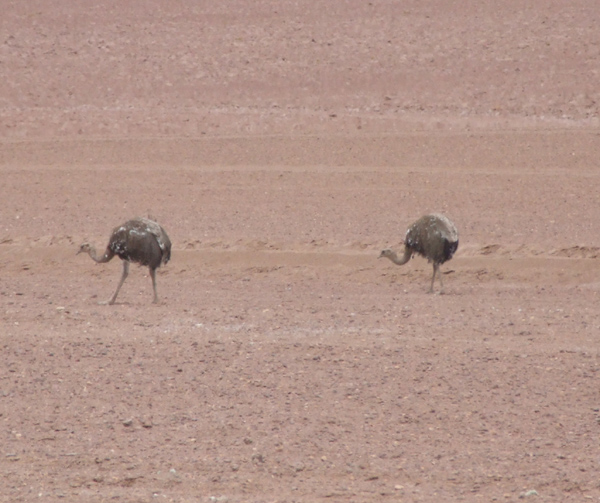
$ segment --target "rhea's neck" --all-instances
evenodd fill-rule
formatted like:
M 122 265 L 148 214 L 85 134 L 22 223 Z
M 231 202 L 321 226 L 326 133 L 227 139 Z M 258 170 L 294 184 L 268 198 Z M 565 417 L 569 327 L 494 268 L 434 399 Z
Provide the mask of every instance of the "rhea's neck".
M 398 265 L 403 265 L 407 263 L 410 259 L 412 255 L 412 251 L 410 248 L 406 247 L 405 246 L 404 253 L 402 257 L 403 258 L 399 258 L 396 252 L 391 252 L 393 253 L 387 257 L 395 264 Z
M 108 248 L 102 256 L 98 256 L 95 247 L 91 246 L 90 245 L 88 252 L 90 257 L 96 262 L 101 263 L 108 262 L 114 255 Z

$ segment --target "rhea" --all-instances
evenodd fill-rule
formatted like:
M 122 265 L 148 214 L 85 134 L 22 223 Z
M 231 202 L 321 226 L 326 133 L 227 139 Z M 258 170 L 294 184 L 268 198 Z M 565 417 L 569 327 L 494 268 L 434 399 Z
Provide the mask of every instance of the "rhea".
M 433 273 L 429 293 L 433 292 L 435 278 L 438 274 L 441 288 L 439 293 L 443 293 L 443 283 L 441 273 L 439 269 L 440 265 L 450 260 L 458 248 L 458 232 L 456 227 L 446 216 L 439 214 L 430 214 L 423 216 L 411 225 L 407 230 L 404 242 L 404 254 L 400 259 L 396 252 L 390 249 L 384 249 L 379 256 L 379 258 L 385 257 L 391 260 L 394 264 L 403 265 L 409 261 L 415 253 L 425 257 L 433 266 Z
M 88 253 L 93 260 L 98 263 L 108 263 L 116 254 L 123 262 L 123 272 L 115 293 L 107 303 L 110 305 L 114 304 L 121 288 L 128 275 L 130 261 L 144 266 L 148 266 L 152 282 L 154 294 L 154 303 L 158 302 L 156 283 L 156 269 L 170 260 L 171 250 L 171 242 L 165 230 L 156 222 L 146 218 L 138 217 L 126 222 L 113 230 L 103 256 L 98 256 L 95 248 L 88 243 L 82 244 L 77 254 L 82 253 Z

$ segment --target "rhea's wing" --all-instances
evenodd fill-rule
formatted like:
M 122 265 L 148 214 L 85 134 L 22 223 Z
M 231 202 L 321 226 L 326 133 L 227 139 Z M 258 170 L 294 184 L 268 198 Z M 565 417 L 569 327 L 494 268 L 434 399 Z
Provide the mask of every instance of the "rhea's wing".
M 171 252 L 171 242 L 166 232 L 157 222 L 141 217 L 140 216 L 137 220 L 144 226 L 145 230 L 151 234 L 155 237 L 160 248 L 162 252 L 162 263 L 165 264 L 169 261 Z
M 414 252 L 423 256 L 431 262 L 438 263 L 443 263 L 451 258 L 457 246 L 458 240 L 458 233 L 455 226 L 448 218 L 443 215 L 437 214 L 430 214 L 420 218 L 410 226 L 406 234 L 405 242 Z
M 434 252 L 437 262 L 444 263 L 452 258 L 458 247 L 458 239 L 459 237 L 457 228 L 446 216 L 439 214 L 433 214 L 431 222 L 431 231 L 440 237 L 436 240 L 438 246 Z
M 405 238 L 405 245 L 411 249 L 416 253 L 420 255 L 428 258 L 429 244 L 430 239 L 429 238 L 430 228 L 428 216 L 424 216 L 412 224 L 407 230 Z
M 453 222 L 444 215 L 440 214 L 431 215 L 435 223 L 434 224 L 439 233 L 448 241 L 451 243 L 458 242 L 459 236 L 458 231 L 456 227 Z

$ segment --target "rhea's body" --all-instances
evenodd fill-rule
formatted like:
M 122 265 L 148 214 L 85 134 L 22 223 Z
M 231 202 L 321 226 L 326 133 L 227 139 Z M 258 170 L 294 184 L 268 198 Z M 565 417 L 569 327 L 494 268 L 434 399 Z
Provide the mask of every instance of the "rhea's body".
M 384 249 L 378 258 L 386 257 L 399 266 L 408 262 L 415 253 L 425 257 L 433 266 L 433 274 L 429 292 L 433 291 L 434 282 L 439 270 L 439 266 L 452 258 L 458 247 L 459 237 L 457 228 L 446 216 L 439 214 L 430 214 L 422 217 L 412 224 L 407 231 L 404 242 L 404 253 L 401 259 L 392 249 Z M 439 276 L 442 292 L 443 290 L 443 283 L 440 272 Z
M 156 286 L 156 269 L 170 260 L 171 252 L 171 242 L 165 230 L 156 222 L 142 217 L 137 217 L 113 229 L 106 250 L 102 256 L 98 256 L 94 247 L 87 243 L 82 244 L 78 253 L 88 253 L 93 260 L 99 263 L 109 262 L 115 255 L 123 260 L 123 271 L 121 279 L 115 292 L 107 304 L 114 304 L 118 294 L 129 272 L 129 263 L 134 262 L 148 267 L 152 279 L 154 295 L 154 303 L 158 302 Z

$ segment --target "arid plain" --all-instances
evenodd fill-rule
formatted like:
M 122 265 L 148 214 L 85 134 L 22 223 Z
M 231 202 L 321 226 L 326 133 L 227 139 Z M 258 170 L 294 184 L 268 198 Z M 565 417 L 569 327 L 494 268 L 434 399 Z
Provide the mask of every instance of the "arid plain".
M 378 501 L 600 501 L 599 293 L 600 289 L 600 89 L 600 11 L 594 1 L 452 3 L 439 1 L 300 1 L 145 2 L 141 4 L 52 0 L 6 4 L 0 26 L 0 501 L 347 502 Z M 118 259 L 99 265 L 76 251 L 84 240 L 103 248 L 112 228 L 135 215 L 151 215 L 167 229 L 173 243 L 172 261 L 158 272 L 159 305 L 153 305 L 148 269 L 133 267 L 115 306 L 98 305 L 113 293 L 122 269 Z M 446 213 L 460 228 L 460 245 L 454 258 L 443 266 L 445 295 L 427 295 L 432 266 L 420 257 L 399 268 L 377 258 L 382 247 L 400 248 L 408 224 L 431 211 Z

